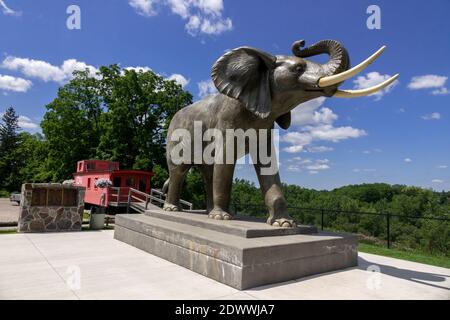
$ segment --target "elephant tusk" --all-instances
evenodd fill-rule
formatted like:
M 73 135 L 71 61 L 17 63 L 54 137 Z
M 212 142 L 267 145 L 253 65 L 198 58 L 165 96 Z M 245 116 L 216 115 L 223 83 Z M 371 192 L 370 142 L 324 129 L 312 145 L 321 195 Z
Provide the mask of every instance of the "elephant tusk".
M 369 88 L 358 90 L 337 90 L 335 94 L 333 95 L 334 97 L 343 98 L 349 98 L 365 96 L 372 94 L 386 87 L 395 81 L 399 76 L 399 74 L 397 74 L 392 77 L 377 85 Z
M 318 82 L 318 86 L 322 88 L 325 87 L 337 84 L 346 80 L 361 72 L 363 70 L 368 66 L 382 54 L 386 47 L 387 46 L 383 46 L 367 59 L 356 66 L 348 70 L 335 75 L 323 77 Z

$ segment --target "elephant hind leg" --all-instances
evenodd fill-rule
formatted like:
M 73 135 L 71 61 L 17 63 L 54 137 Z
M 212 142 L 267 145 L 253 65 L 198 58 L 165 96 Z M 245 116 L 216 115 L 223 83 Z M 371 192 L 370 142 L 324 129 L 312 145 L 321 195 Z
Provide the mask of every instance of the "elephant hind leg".
M 203 164 L 205 165 L 199 165 L 198 168 L 201 173 L 202 174 L 205 186 L 207 211 L 209 213 L 211 212 L 214 206 L 213 199 L 213 177 L 214 167 L 213 165 L 209 165 Z
M 164 205 L 163 209 L 167 211 L 180 211 L 179 201 L 181 196 L 182 188 L 185 177 L 187 173 L 191 166 L 187 164 L 180 165 L 169 167 L 169 181 L 167 196 Z
M 209 213 L 209 217 L 213 219 L 220 220 L 230 220 L 234 218 L 229 212 L 229 207 L 235 164 L 214 164 L 213 180 L 213 199 L 214 205 L 213 209 Z

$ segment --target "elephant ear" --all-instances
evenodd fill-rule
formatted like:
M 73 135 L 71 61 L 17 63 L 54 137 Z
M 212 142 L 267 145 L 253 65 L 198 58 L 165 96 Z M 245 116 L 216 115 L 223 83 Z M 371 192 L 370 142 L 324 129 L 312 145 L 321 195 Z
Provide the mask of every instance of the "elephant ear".
M 248 47 L 241 47 L 230 51 L 225 54 L 217 60 L 212 69 L 212 79 L 219 92 L 236 99 L 243 103 L 246 108 L 261 118 L 267 118 L 271 111 L 271 96 L 270 81 L 271 73 L 275 67 L 276 57 L 260 50 Z
M 276 123 L 283 129 L 287 130 L 290 127 L 291 123 L 291 112 L 289 112 L 285 114 L 280 116 L 276 119 Z

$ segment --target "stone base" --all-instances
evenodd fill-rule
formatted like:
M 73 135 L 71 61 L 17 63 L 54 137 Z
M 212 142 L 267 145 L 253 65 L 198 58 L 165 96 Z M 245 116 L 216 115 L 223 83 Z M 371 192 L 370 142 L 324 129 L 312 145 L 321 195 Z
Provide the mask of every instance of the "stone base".
M 84 197 L 85 191 L 84 187 L 69 185 L 50 183 L 29 183 L 23 184 L 22 189 L 20 209 L 18 225 L 18 232 L 24 232 L 28 233 L 37 232 L 53 232 L 76 231 L 81 231 L 83 218 L 84 206 Z
M 272 227 L 258 221 L 235 220 L 231 221 L 215 221 L 207 218 L 207 216 L 177 212 L 167 213 L 161 210 L 150 210 L 143 214 L 116 215 L 114 238 L 196 272 L 240 290 L 268 284 L 281 282 L 330 271 L 357 266 L 357 237 L 353 235 L 323 232 L 313 233 L 314 229 L 306 226 L 296 229 L 285 229 Z

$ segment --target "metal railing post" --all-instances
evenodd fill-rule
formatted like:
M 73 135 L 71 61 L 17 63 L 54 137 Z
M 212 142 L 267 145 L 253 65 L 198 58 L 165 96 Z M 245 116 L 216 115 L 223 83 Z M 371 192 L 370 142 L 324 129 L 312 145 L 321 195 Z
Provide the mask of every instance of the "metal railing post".
M 386 214 L 387 230 L 387 248 L 390 249 L 390 213 L 388 213 Z
M 323 232 L 324 228 L 324 210 L 322 207 L 321 212 L 321 229 Z
M 130 211 L 131 195 L 131 188 L 130 188 L 128 197 L 127 208 L 127 213 L 128 215 Z

